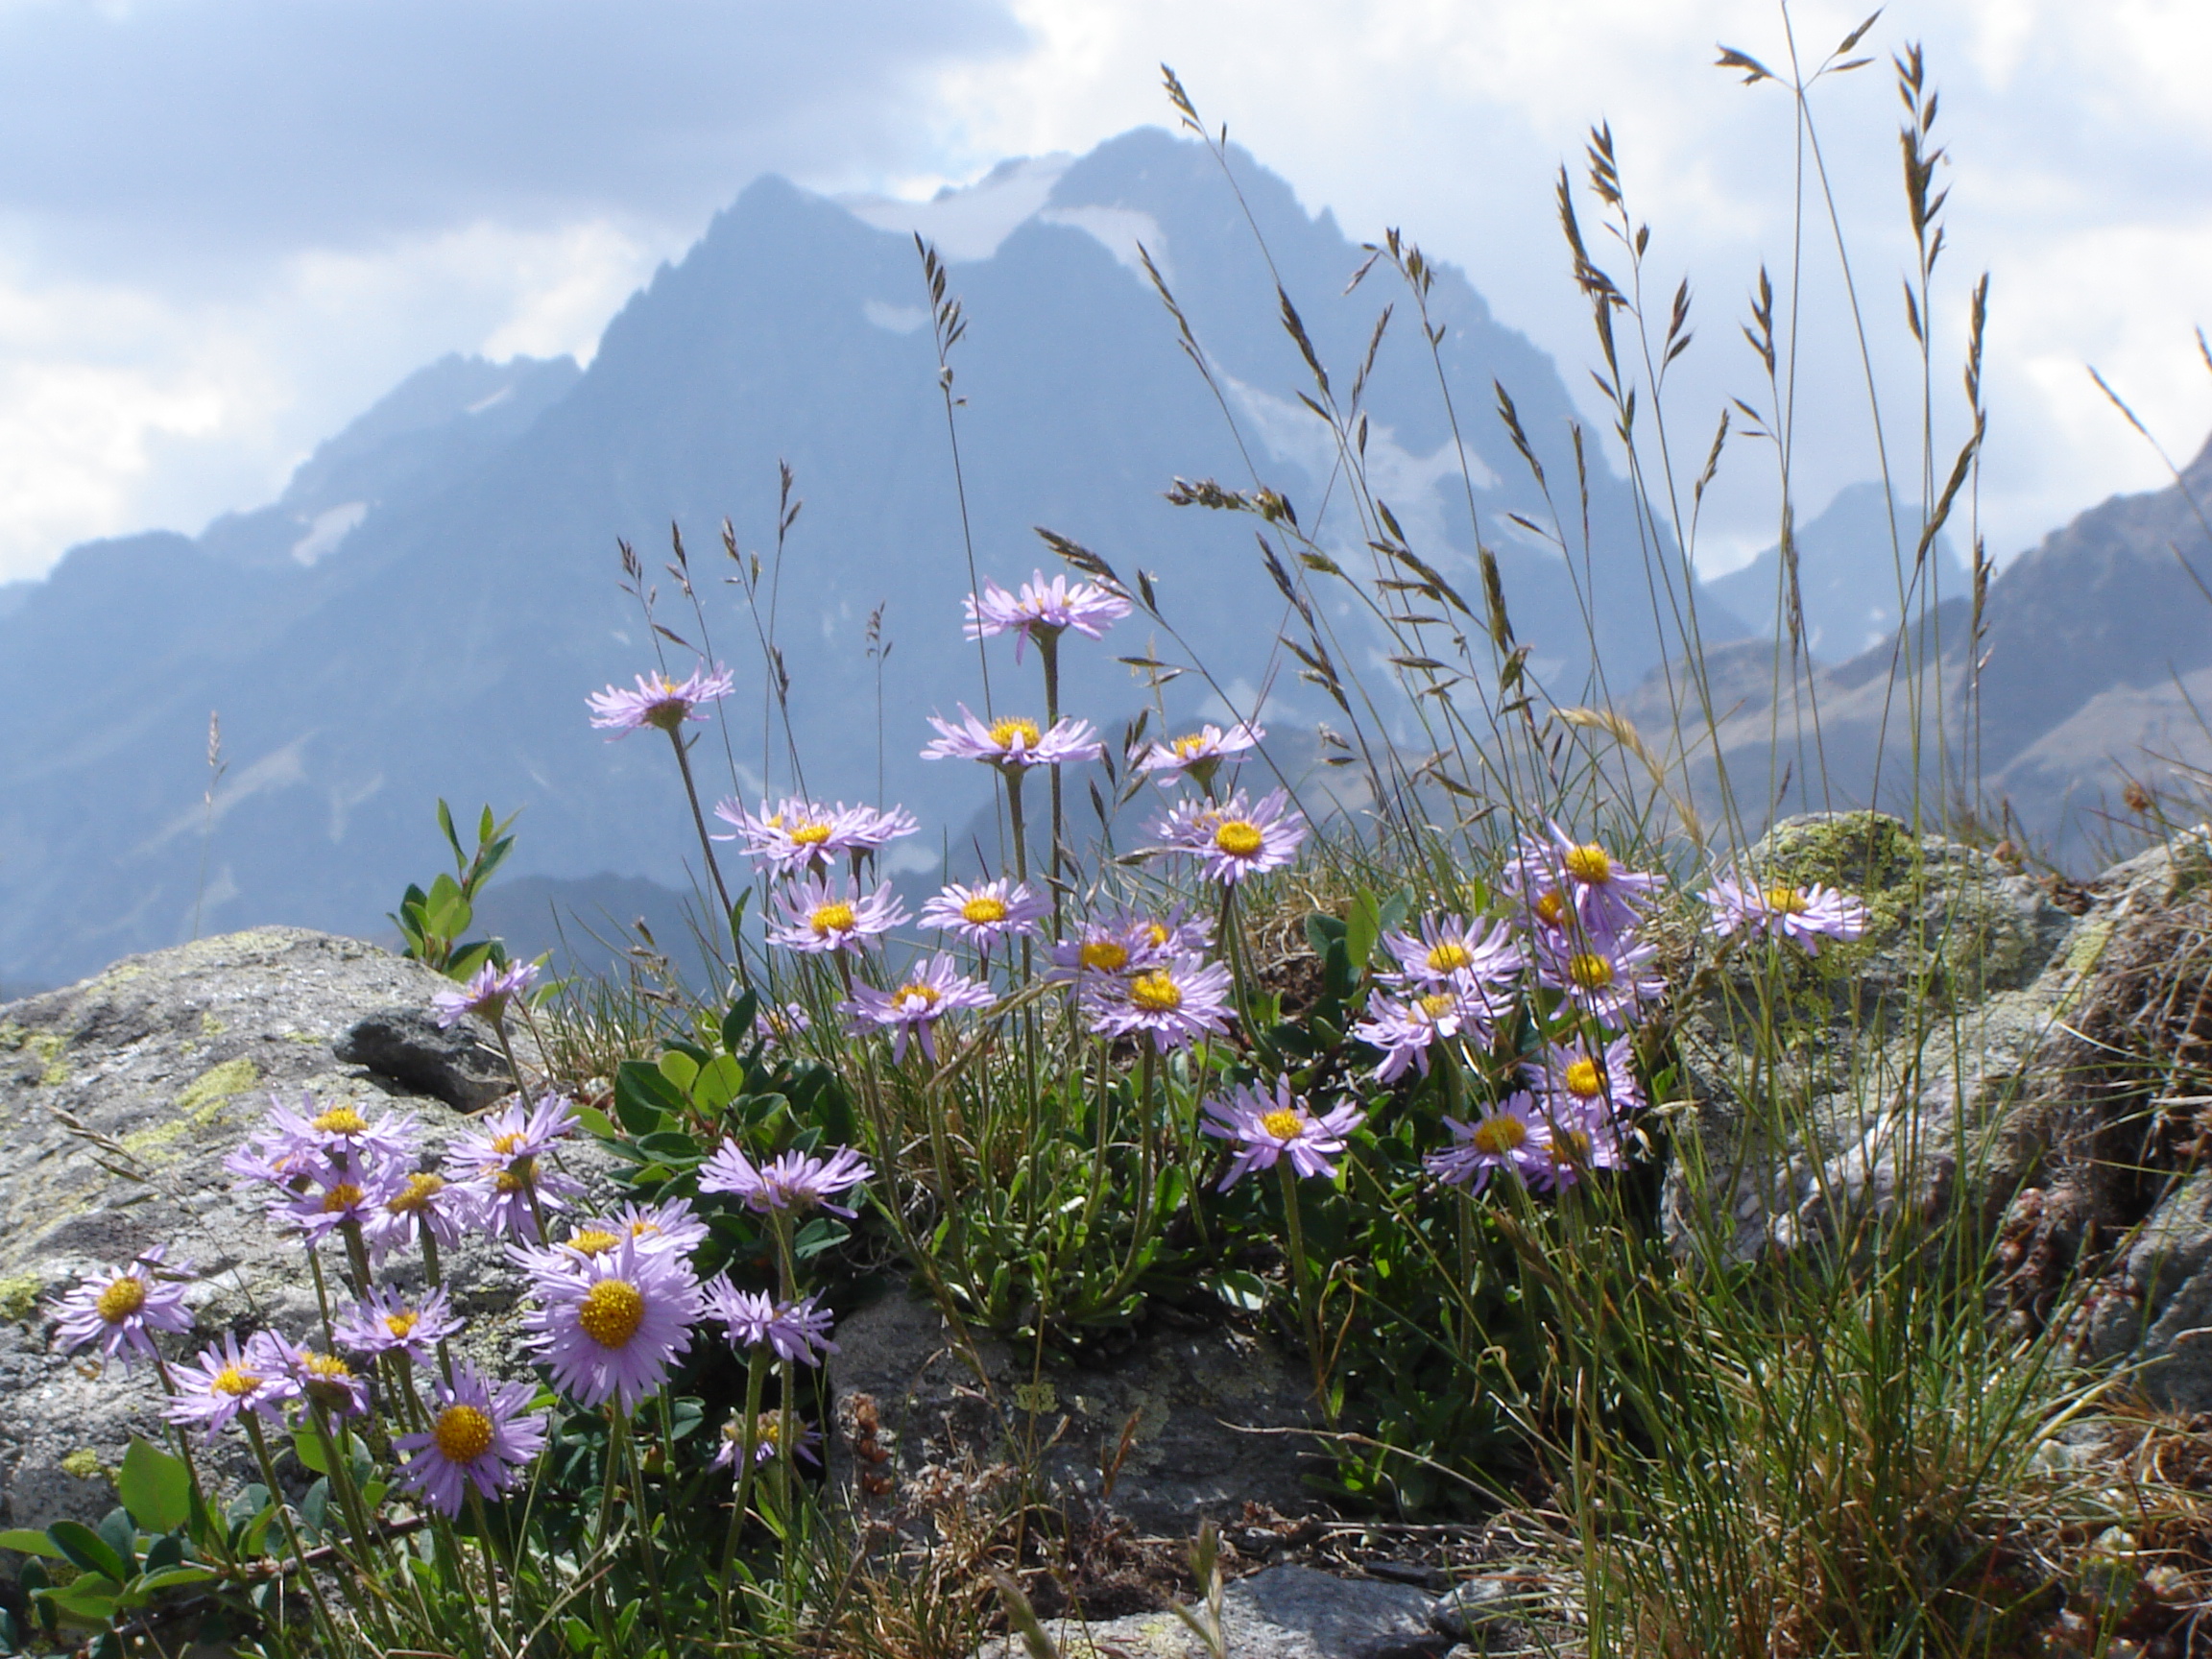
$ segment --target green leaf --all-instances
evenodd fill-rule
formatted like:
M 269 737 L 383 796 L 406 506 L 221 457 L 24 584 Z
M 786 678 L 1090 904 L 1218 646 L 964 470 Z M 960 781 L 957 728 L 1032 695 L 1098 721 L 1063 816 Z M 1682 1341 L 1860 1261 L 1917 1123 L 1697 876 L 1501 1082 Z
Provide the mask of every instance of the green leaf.
M 41 1530 L 17 1528 L 0 1531 L 0 1548 L 57 1560 L 65 1558 L 62 1551 Z
M 619 1063 L 616 1073 L 613 1104 L 617 1119 L 632 1135 L 643 1135 L 661 1127 L 663 1115 L 681 1116 L 686 1104 L 683 1094 L 657 1067 L 643 1061 L 630 1060 Z
M 732 1055 L 723 1054 L 701 1070 L 690 1088 L 693 1102 L 702 1112 L 718 1112 L 741 1091 L 744 1073 L 742 1064 Z
M 194 1564 L 168 1568 L 143 1575 L 134 1582 L 132 1588 L 149 1593 L 185 1585 L 208 1582 L 218 1577 L 219 1574 L 210 1568 Z
M 1307 915 L 1304 927 L 1309 946 L 1316 956 L 1326 956 L 1331 944 L 1343 941 L 1346 934 L 1346 924 L 1338 918 L 1316 912 Z
M 133 1520 L 147 1532 L 167 1533 L 183 1525 L 190 1516 L 191 1484 L 189 1470 L 182 1460 L 135 1436 L 127 1450 L 116 1477 L 117 1493 Z
M 102 1574 L 117 1584 L 131 1575 L 122 1559 L 109 1544 L 91 1528 L 78 1522 L 65 1520 L 53 1523 L 47 1529 L 48 1535 L 66 1558 L 88 1574 Z
M 572 1652 L 582 1654 L 590 1652 L 595 1645 L 595 1639 L 589 1625 L 577 1617 L 569 1616 L 563 1620 L 562 1629 L 565 1640 Z
M 119 1603 L 121 1585 L 116 1579 L 96 1572 L 89 1572 L 66 1586 L 37 1592 L 39 1599 L 66 1617 L 82 1623 L 105 1624 L 111 1621 Z
M 757 991 L 747 990 L 733 1003 L 722 1020 L 721 1032 L 725 1047 L 733 1054 L 743 1049 L 751 1037 L 757 1015 L 759 1000 Z
M 1381 908 L 1374 895 L 1363 889 L 1353 898 L 1346 923 L 1345 947 L 1348 959 L 1356 974 L 1365 970 L 1382 930 Z
M 597 1108 L 587 1105 L 579 1105 L 576 1109 L 577 1118 L 588 1133 L 598 1139 L 611 1141 L 620 1139 L 620 1133 L 611 1119 Z
M 318 1475 L 327 1476 L 330 1472 L 328 1460 L 320 1439 L 310 1431 L 303 1429 L 295 1431 L 293 1437 L 295 1455 L 305 1468 Z
M 136 1574 L 138 1567 L 136 1557 L 136 1533 L 131 1515 L 122 1506 L 117 1506 L 105 1515 L 94 1530 L 115 1553 L 124 1566 L 126 1576 Z
M 677 1090 L 687 1094 L 700 1072 L 700 1064 L 688 1055 L 670 1048 L 659 1057 L 658 1070 Z
M 156 1573 L 181 1563 L 183 1559 L 184 1544 L 182 1538 L 174 1532 L 154 1540 L 147 1551 L 144 1565 L 146 1573 Z

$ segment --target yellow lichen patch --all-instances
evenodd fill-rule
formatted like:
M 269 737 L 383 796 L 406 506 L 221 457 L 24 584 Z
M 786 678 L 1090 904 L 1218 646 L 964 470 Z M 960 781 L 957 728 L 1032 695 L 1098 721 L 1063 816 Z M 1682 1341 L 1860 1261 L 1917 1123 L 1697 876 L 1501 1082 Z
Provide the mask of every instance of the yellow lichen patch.
M 179 1154 L 172 1148 L 190 1132 L 193 1126 L 189 1121 L 180 1119 L 151 1126 L 120 1138 L 118 1142 L 127 1153 L 141 1164 L 156 1166 L 172 1162 Z
M 19 1275 L 0 1280 L 0 1320 L 19 1322 L 29 1318 L 36 1310 L 38 1294 L 43 1286 L 36 1275 Z
M 2096 966 L 2114 931 L 2114 924 L 2109 917 L 2101 917 L 2082 925 L 2069 943 L 2064 961 L 2065 970 L 2076 974 L 2085 974 Z
M 0 1021 L 0 1051 L 12 1051 L 19 1049 L 24 1046 L 28 1036 L 27 1029 L 13 1020 Z
M 200 1033 L 204 1039 L 213 1039 L 225 1034 L 228 1028 L 225 1022 L 210 1012 L 203 1012 L 200 1023 Z
M 60 1466 L 63 1472 L 79 1479 L 89 1480 L 103 1477 L 107 1472 L 97 1453 L 89 1448 L 84 1448 L 70 1454 L 60 1459 Z
M 1055 1385 L 1050 1380 L 1043 1380 L 1036 1382 L 1018 1384 L 1013 1391 L 1014 1402 L 1019 1409 L 1033 1414 L 1043 1414 L 1058 1410 L 1059 1401 Z
M 28 1035 L 22 1046 L 43 1064 L 38 1082 L 39 1086 L 54 1087 L 65 1081 L 69 1073 L 69 1067 L 60 1055 L 67 1040 L 60 1033 L 43 1032 Z
M 212 1068 L 193 1080 L 177 1097 L 175 1107 L 180 1114 L 206 1111 L 205 1122 L 210 1122 L 222 1104 L 230 1097 L 252 1089 L 259 1081 L 259 1070 L 251 1059 L 241 1056 Z
M 111 968 L 93 980 L 90 989 L 103 990 L 128 982 L 143 975 L 147 971 L 141 963 L 124 963 Z
M 281 1034 L 284 1041 L 310 1047 L 320 1047 L 325 1040 L 315 1033 L 300 1030 L 288 1030 Z

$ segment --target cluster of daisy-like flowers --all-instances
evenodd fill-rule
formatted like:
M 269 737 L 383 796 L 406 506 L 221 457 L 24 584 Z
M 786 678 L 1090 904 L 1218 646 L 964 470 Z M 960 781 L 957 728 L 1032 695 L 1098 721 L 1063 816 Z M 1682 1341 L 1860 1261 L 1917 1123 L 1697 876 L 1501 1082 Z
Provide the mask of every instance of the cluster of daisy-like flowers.
M 691 1259 L 709 1230 L 687 1199 L 625 1205 L 606 1214 L 573 1214 L 579 1184 L 552 1166 L 553 1149 L 577 1124 L 571 1103 L 551 1094 L 532 1104 L 516 1099 L 454 1141 L 443 1167 L 422 1161 L 416 1119 L 400 1114 L 373 1120 L 352 1104 L 274 1103 L 257 1133 L 226 1162 L 247 1190 L 263 1193 L 272 1218 L 313 1251 L 342 1241 L 341 1301 L 325 1301 L 320 1343 L 301 1343 L 273 1331 L 226 1334 L 189 1359 L 163 1360 L 155 1335 L 190 1334 L 186 1264 L 170 1264 L 162 1247 L 88 1275 L 56 1306 L 57 1334 L 65 1349 L 156 1365 L 167 1392 L 165 1417 L 210 1439 L 243 1423 L 266 1460 L 260 1427 L 334 1429 L 373 1416 L 391 1435 L 398 1487 L 447 1517 L 473 1500 L 502 1498 L 547 1444 L 551 1412 L 537 1382 L 499 1379 L 453 1357 L 449 1344 L 465 1329 L 445 1290 L 438 1253 L 473 1229 L 501 1241 L 527 1277 L 523 1348 L 574 1407 L 630 1414 L 663 1387 L 703 1324 L 717 1325 L 733 1347 L 788 1367 L 834 1351 L 829 1311 L 815 1298 L 740 1290 L 723 1274 L 702 1284 Z M 730 1142 L 701 1169 L 700 1192 L 732 1194 L 743 1207 L 780 1225 L 817 1207 L 852 1215 L 836 1199 L 870 1177 L 870 1166 L 851 1149 L 790 1153 L 757 1165 Z M 764 1414 L 749 1437 L 733 1418 L 720 1464 L 748 1437 L 764 1462 L 789 1434 L 794 1455 L 809 1455 L 814 1434 L 786 1414 Z M 421 1250 L 421 1265 L 380 1276 L 390 1256 L 410 1244 Z

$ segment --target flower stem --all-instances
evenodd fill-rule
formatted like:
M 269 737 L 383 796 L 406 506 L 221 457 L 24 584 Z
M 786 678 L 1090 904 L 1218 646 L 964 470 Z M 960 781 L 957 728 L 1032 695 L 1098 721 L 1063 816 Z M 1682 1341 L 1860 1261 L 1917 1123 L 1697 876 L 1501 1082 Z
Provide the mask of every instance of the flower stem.
M 241 1413 L 272 1503 L 282 1525 L 296 1565 L 306 1583 L 312 1604 L 331 1653 L 344 1651 L 345 1647 L 320 1584 L 306 1561 L 306 1556 L 280 1484 L 256 1413 L 249 1411 Z
M 734 908 L 722 876 L 705 822 L 685 742 L 676 731 L 668 733 L 675 753 L 708 869 L 721 902 L 723 921 L 731 928 L 733 951 L 741 979 L 750 984 L 742 949 L 735 935 Z
M 1279 1157 L 1275 1166 L 1282 1188 L 1289 1244 L 1301 1315 L 1313 1372 L 1316 1398 L 1325 1390 L 1326 1369 L 1310 1268 L 1304 1240 L 1297 1177 L 1288 1157 Z

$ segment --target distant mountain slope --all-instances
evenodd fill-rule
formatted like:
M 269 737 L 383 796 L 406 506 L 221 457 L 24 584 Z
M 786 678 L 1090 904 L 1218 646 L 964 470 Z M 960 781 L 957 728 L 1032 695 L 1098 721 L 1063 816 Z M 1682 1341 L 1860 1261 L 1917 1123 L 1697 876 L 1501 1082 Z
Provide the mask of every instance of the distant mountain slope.
M 1916 510 L 1892 502 L 1880 483 L 1863 483 L 1842 489 L 1823 512 L 1794 532 L 1807 649 L 1816 661 L 1836 663 L 1876 647 L 1894 633 L 1902 604 L 1900 568 L 1909 573 L 1923 520 Z M 1767 548 L 1750 565 L 1706 583 L 1738 618 L 1778 629 L 1784 607 L 1779 546 Z M 1939 533 L 1929 553 L 1939 598 L 1964 593 L 1971 575 L 1946 535 Z
M 1705 672 L 1716 724 L 1710 732 L 1694 699 L 1681 709 L 1680 730 L 1700 755 L 1695 766 L 1708 805 L 1719 804 L 1713 752 L 1725 756 L 1738 808 L 1755 822 L 1768 812 L 1862 803 L 1878 790 L 1884 805 L 1938 816 L 1961 802 L 1993 818 L 2006 806 L 2037 849 L 2081 865 L 2094 861 L 2105 842 L 2127 839 L 2130 818 L 2119 796 L 2130 777 L 2176 794 L 2184 811 L 2204 809 L 2202 792 L 2175 764 L 2212 771 L 2212 602 L 2198 581 L 2212 581 L 2212 537 L 2200 511 L 2212 512 L 2212 442 L 2171 487 L 2102 502 L 2008 565 L 1992 582 L 1986 598 L 1978 707 L 1971 693 L 1967 598 L 1946 599 L 1903 651 L 1895 630 L 1854 659 L 1792 674 L 1772 640 L 1740 642 L 1709 654 Z M 1662 733 L 1677 721 L 1676 702 L 1654 675 L 1624 705 L 1641 731 Z
M 55 981 L 186 934 L 270 920 L 374 932 L 400 885 L 436 868 L 433 798 L 525 808 L 515 876 L 646 878 L 686 890 L 687 835 L 664 746 L 648 734 L 610 746 L 585 725 L 584 694 L 653 663 L 655 644 L 616 588 L 615 539 L 634 543 L 660 589 L 661 621 L 691 639 L 699 630 L 663 566 L 671 519 L 684 527 L 714 641 L 744 687 L 702 755 L 729 754 L 747 792 L 790 779 L 760 705 L 761 663 L 716 532 L 728 515 L 749 556 L 772 543 L 778 459 L 792 465 L 805 504 L 775 595 L 807 788 L 854 800 L 885 791 L 923 814 L 922 861 L 989 799 L 977 768 L 920 762 L 924 713 L 983 701 L 975 653 L 958 632 L 970 566 L 912 241 L 773 178 L 756 182 L 612 322 L 590 367 L 447 361 L 426 370 L 307 463 L 279 502 L 187 538 L 156 535 L 79 548 L 0 619 L 0 685 L 16 716 L 0 733 L 0 974 Z M 1321 352 L 1348 378 L 1385 296 L 1376 283 L 1343 295 L 1363 252 L 1238 152 L 1241 206 L 1202 147 L 1144 129 L 1022 178 L 1046 202 L 951 276 L 970 322 L 953 360 L 976 570 L 1010 582 L 1049 562 L 1030 528 L 1045 523 L 1158 579 L 1165 604 L 1242 709 L 1271 676 L 1284 606 L 1260 571 L 1247 520 L 1169 507 L 1161 494 L 1176 475 L 1251 484 L 1245 451 L 1332 544 L 1359 552 L 1323 429 L 1294 399 L 1307 379 L 1243 214 L 1248 205 Z M 1372 380 L 1369 458 L 1407 531 L 1453 578 L 1477 585 L 1455 448 L 1425 346 L 1401 306 Z M 1569 566 L 1507 517 L 1547 517 L 1540 492 L 1488 420 L 1468 425 L 1476 502 L 1533 670 L 1565 699 L 1578 699 L 1591 661 Z M 1447 268 L 1431 296 L 1443 363 L 1471 410 L 1505 384 L 1552 479 L 1573 478 L 1570 401 L 1554 368 Z M 1649 618 L 1635 517 L 1623 486 L 1601 470 L 1591 477 L 1593 625 L 1610 680 L 1626 685 L 1676 647 Z M 1108 648 L 1071 650 L 1066 705 L 1105 724 L 1134 712 L 1146 695 L 1111 658 L 1180 645 L 1133 626 Z M 1141 238 L 1169 276 L 1242 428 L 1241 451 L 1134 261 Z M 208 709 L 220 710 L 229 766 L 207 822 L 204 747 Z M 879 606 L 895 649 L 882 664 L 883 732 L 863 632 Z M 1319 702 L 1284 674 L 1269 717 L 1294 722 Z M 999 654 L 991 684 L 999 708 L 1035 695 Z M 1196 675 L 1169 692 L 1179 714 L 1207 698 Z

